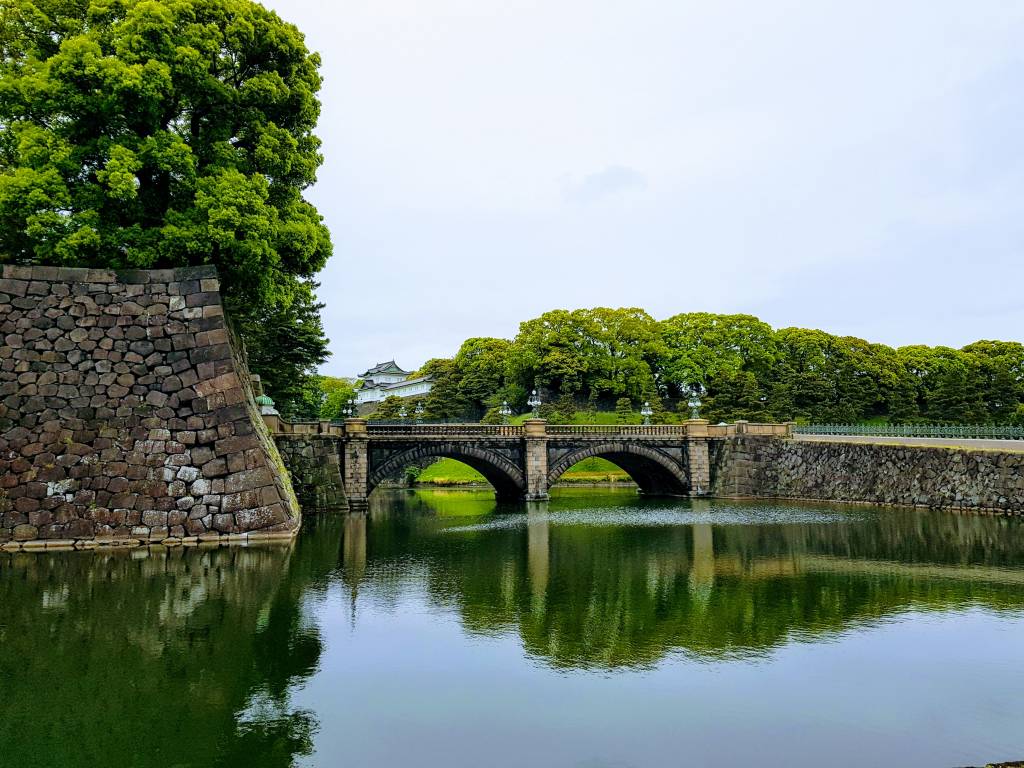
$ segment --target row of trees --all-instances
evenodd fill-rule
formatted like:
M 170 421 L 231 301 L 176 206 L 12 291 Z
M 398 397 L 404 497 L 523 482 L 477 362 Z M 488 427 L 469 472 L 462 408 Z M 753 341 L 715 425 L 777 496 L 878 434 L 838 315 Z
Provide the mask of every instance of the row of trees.
M 554 310 L 522 324 L 516 339 L 474 338 L 467 340 L 452 359 L 432 359 L 417 373 L 434 375 L 435 385 L 423 402 L 426 418 L 495 420 L 497 407 L 505 400 L 518 411 L 526 410 L 529 393 L 535 387 L 543 394 L 546 415 L 560 419 L 578 410 L 609 411 L 650 402 L 657 422 L 688 411 L 686 401 L 696 388 L 703 399 L 701 415 L 712 420 L 798 420 L 817 422 L 854 422 L 883 419 L 893 422 L 1024 423 L 1024 345 L 1016 342 L 979 341 L 960 349 L 917 345 L 898 348 L 796 327 L 776 330 L 753 316 L 686 312 L 658 322 L 640 308 Z

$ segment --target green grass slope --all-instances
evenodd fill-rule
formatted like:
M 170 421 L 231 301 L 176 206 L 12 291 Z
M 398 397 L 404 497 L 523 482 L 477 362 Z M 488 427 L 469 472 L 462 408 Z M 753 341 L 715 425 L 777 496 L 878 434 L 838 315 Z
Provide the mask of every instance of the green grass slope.
M 420 485 L 453 486 L 479 484 L 487 484 L 486 479 L 478 472 L 467 465 L 455 460 L 444 458 L 425 468 L 420 474 L 416 482 Z M 561 482 L 570 483 L 605 482 L 629 482 L 629 476 L 614 464 L 604 459 L 595 457 L 583 460 L 568 470 L 561 478 Z

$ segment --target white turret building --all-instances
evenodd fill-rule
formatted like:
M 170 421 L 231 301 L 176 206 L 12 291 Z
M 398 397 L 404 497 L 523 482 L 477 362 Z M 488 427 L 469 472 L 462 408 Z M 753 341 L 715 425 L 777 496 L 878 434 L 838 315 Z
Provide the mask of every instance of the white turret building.
M 360 375 L 361 383 L 356 393 L 356 404 L 379 402 L 390 396 L 404 397 L 421 396 L 429 393 L 432 385 L 432 377 L 428 376 L 409 378 L 413 372 L 404 371 L 393 360 L 377 364 Z

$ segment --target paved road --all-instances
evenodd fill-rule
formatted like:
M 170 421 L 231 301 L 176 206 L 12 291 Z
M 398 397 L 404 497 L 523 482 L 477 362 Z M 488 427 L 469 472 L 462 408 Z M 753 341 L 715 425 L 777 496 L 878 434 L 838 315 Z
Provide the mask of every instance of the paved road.
M 912 437 L 859 436 L 847 435 L 820 435 L 798 434 L 795 439 L 807 441 L 864 443 L 948 447 L 971 449 L 994 450 L 1024 452 L 1024 440 L 988 439 Z

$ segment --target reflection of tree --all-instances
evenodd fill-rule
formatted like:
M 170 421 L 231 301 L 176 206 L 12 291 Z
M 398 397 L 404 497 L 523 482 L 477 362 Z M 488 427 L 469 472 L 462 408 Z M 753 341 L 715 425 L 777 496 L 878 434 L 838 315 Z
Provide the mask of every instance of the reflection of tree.
M 290 689 L 314 672 L 322 651 L 318 630 L 303 614 L 301 595 L 323 578 L 337 560 L 337 535 L 302 538 L 296 546 L 49 554 L 11 558 L 0 573 L 0 735 L 5 760 L 17 766 L 54 765 L 206 766 L 215 765 L 287 766 L 298 755 L 311 753 L 316 723 L 311 713 L 290 706 Z
M 413 514 L 388 513 L 388 524 L 374 514 L 370 539 L 374 562 L 413 558 L 426 565 L 431 593 L 437 602 L 457 606 L 469 631 L 484 633 L 513 630 L 520 634 L 528 651 L 558 666 L 603 667 L 651 664 L 674 650 L 710 657 L 763 653 L 794 638 L 826 636 L 909 609 L 928 610 L 978 604 L 998 609 L 1024 607 L 1024 593 L 1002 567 L 1024 565 L 1024 553 L 1012 522 L 994 518 L 889 510 L 866 524 L 694 525 L 639 526 L 560 524 L 558 512 L 507 518 L 436 517 L 432 510 L 412 504 Z M 494 526 L 473 525 L 488 519 L 502 523 Z

